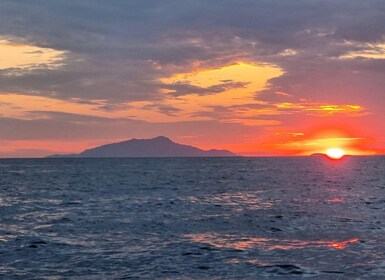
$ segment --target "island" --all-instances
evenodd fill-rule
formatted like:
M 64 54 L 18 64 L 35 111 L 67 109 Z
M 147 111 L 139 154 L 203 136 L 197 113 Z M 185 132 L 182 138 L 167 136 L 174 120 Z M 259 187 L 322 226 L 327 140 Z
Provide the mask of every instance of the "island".
M 238 157 L 240 156 L 227 150 L 219 150 L 215 149 L 207 150 L 203 150 L 192 146 L 176 143 L 164 136 L 160 136 L 150 139 L 133 139 L 121 142 L 108 144 L 88 149 L 78 154 L 50 155 L 49 158 L 75 157 L 88 158 L 121 157 Z

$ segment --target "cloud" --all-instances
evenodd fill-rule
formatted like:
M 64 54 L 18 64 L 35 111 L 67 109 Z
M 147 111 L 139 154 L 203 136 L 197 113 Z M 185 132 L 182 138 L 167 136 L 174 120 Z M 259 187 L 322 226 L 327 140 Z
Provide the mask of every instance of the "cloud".
M 184 123 L 189 117 L 201 117 L 206 127 L 201 129 L 194 128 L 196 133 L 211 133 L 206 128 L 215 129 L 214 124 L 222 125 L 221 121 L 237 120 L 234 127 L 249 135 L 241 122 L 253 121 L 269 128 L 272 124 L 291 125 L 309 113 L 344 111 L 358 105 L 374 117 L 369 122 L 381 127 L 383 120 L 382 102 L 385 85 L 383 75 L 385 68 L 384 52 L 385 36 L 385 2 L 378 0 L 314 0 L 279 1 L 275 0 L 241 1 L 229 0 L 195 1 L 181 0 L 81 1 L 38 1 L 4 0 L 0 2 L 0 47 L 15 51 L 16 44 L 25 47 L 17 51 L 22 62 L 0 65 L 0 91 L 2 100 L 8 94 L 63 100 L 62 107 L 55 113 L 53 108 L 27 109 L 28 113 L 39 119 L 23 120 L 11 118 L 11 107 L 3 112 L 2 127 L 14 138 L 32 137 L 33 132 L 42 137 L 68 137 L 64 132 L 81 137 L 102 137 L 103 132 L 119 137 L 128 135 L 114 132 L 112 128 L 120 130 L 126 125 L 132 129 L 132 134 L 143 134 L 144 129 L 164 131 L 175 135 L 176 122 Z M 93 123 L 104 124 L 104 120 L 64 114 L 74 112 L 62 109 L 71 102 L 93 109 L 94 116 L 117 118 L 110 128 L 103 125 L 99 128 Z M 234 76 L 241 70 L 233 66 L 251 67 L 246 81 Z M 220 75 L 227 73 L 227 77 L 208 79 L 207 72 L 221 69 Z M 162 123 L 162 129 L 156 128 L 155 122 Z M 122 120 L 123 111 L 127 118 L 132 120 Z M 183 130 L 185 137 L 193 134 Z M 292 104 L 287 109 L 281 104 Z M 38 127 L 45 125 L 47 132 Z M 63 130 L 54 136 L 59 127 Z M 217 135 L 223 135 L 219 127 Z M 142 121 L 133 121 L 133 116 Z M 12 137 L 2 133 L 1 137 Z
M 367 113 L 364 110 L 360 105 L 344 104 L 329 104 L 325 103 L 325 104 L 307 101 L 303 100 L 303 101 L 295 103 L 291 103 L 287 102 L 275 104 L 276 108 L 283 112 L 287 111 L 289 113 L 307 112 L 308 114 L 312 114 L 324 116 L 332 116 L 336 114 L 346 114 L 350 116 L 362 116 Z
M 177 96 L 190 95 L 190 94 L 201 95 L 201 96 L 206 95 L 221 93 L 228 90 L 233 89 L 245 88 L 249 83 L 247 82 L 241 82 L 231 81 L 227 80 L 227 81 L 207 87 L 202 87 L 186 83 L 163 84 L 161 87 L 167 90 L 167 94 L 177 97 Z
M 385 31 L 380 22 L 384 22 L 385 16 L 380 11 L 385 8 L 385 4 L 378 1 L 294 1 L 289 2 L 275 1 L 242 2 L 230 1 L 161 1 L 115 1 L 111 3 L 84 0 L 80 2 L 76 1 L 29 3 L 21 1 L 1 1 L 0 6 L 0 34 L 16 36 L 37 47 L 55 50 L 68 53 L 68 66 L 58 71 L 42 71 L 21 77 L 7 77 L 11 72 L 3 72 L 0 82 L 2 91 L 12 91 L 49 96 L 54 95 L 61 98 L 104 99 L 110 103 L 114 103 L 144 100 L 162 100 L 161 85 L 158 80 L 178 71 L 191 69 L 194 63 L 214 66 L 230 64 L 241 57 L 258 61 L 273 62 L 284 67 L 288 73 L 298 65 L 308 63 L 307 57 L 335 55 L 336 44 L 347 40 L 365 42 L 376 42 L 383 39 Z M 349 55 L 348 48 L 345 53 L 342 49 L 340 55 Z
M 26 113 L 34 120 L 48 120 L 61 121 L 65 122 L 78 124 L 89 123 L 111 122 L 128 121 L 128 118 L 111 118 L 95 116 L 78 114 L 68 113 L 64 112 L 50 111 L 27 111 Z
M 182 110 L 176 107 L 166 105 L 158 104 L 147 104 L 149 105 L 144 105 L 142 108 L 145 110 L 155 110 L 168 116 L 172 116 L 173 117 L 178 115 L 178 113 L 182 111 Z
M 345 43 L 351 46 L 352 46 L 352 50 L 346 53 L 339 58 L 346 59 L 362 58 L 375 59 L 385 59 L 385 43 L 381 42 L 382 43 L 371 43 L 349 42 L 349 41 Z

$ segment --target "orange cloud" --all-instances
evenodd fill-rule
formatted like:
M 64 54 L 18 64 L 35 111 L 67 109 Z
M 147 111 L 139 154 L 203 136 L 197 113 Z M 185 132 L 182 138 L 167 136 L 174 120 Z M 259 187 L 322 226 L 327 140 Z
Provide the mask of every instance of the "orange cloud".
M 272 78 L 277 77 L 283 74 L 283 70 L 274 65 L 264 64 L 255 64 L 243 62 L 239 62 L 234 64 L 213 69 L 199 69 L 189 73 L 179 73 L 163 79 L 160 81 L 166 84 L 171 84 L 184 83 L 199 87 L 206 88 L 213 86 L 222 84 L 229 81 L 241 83 L 245 86 L 236 88 L 232 88 L 216 93 L 209 94 L 201 96 L 196 94 L 188 94 L 175 100 L 173 96 L 167 97 L 168 91 L 164 90 L 165 98 L 165 102 L 171 105 L 180 106 L 184 111 L 188 110 L 191 111 L 200 110 L 202 105 L 209 106 L 218 106 L 241 105 L 250 102 L 255 102 L 255 93 L 264 89 L 268 86 L 268 81 Z
M 18 74 L 23 71 L 27 71 L 32 70 L 39 68 L 57 68 L 63 65 L 63 62 L 66 56 L 66 52 L 53 49 L 49 48 L 44 48 L 32 45 L 27 44 L 17 43 L 6 38 L 0 37 L 0 69 L 4 69 L 11 68 L 15 69 L 11 74 Z

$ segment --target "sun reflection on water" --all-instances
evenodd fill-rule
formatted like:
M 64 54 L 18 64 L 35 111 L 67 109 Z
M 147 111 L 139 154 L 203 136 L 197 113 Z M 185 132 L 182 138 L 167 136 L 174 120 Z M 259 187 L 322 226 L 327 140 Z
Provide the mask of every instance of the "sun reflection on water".
M 342 198 L 335 197 L 327 200 L 327 201 L 334 203 L 341 203 L 345 200 Z
M 345 241 L 332 243 L 328 246 L 339 250 L 345 249 L 347 245 L 355 243 L 359 241 L 360 240 L 356 238 L 352 238 L 352 239 Z
M 282 239 L 274 238 L 255 237 L 245 236 L 241 237 L 234 235 L 222 235 L 214 233 L 202 233 L 198 234 L 188 234 L 183 236 L 194 242 L 208 244 L 219 249 L 226 249 L 244 250 L 257 249 L 265 251 L 282 250 L 291 250 L 313 248 L 331 248 L 339 250 L 345 249 L 349 245 L 356 243 L 360 240 L 356 238 L 352 238 L 348 240 L 342 241 L 311 240 Z

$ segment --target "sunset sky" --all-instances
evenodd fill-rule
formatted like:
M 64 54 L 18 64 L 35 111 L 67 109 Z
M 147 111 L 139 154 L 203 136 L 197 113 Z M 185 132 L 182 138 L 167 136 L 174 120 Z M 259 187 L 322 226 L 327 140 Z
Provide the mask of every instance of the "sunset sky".
M 38 157 L 56 153 L 73 153 L 102 144 L 134 138 L 150 138 L 163 135 L 177 142 L 196 146 L 203 149 L 227 149 L 242 155 L 305 155 L 325 151 L 331 147 L 343 148 L 347 154 L 385 154 L 385 0 L 293 0 L 289 1 L 259 0 L 204 0 L 174 0 L 152 1 L 147 0 L 111 1 L 88 0 L 34 1 L 0 0 L 0 157 Z

